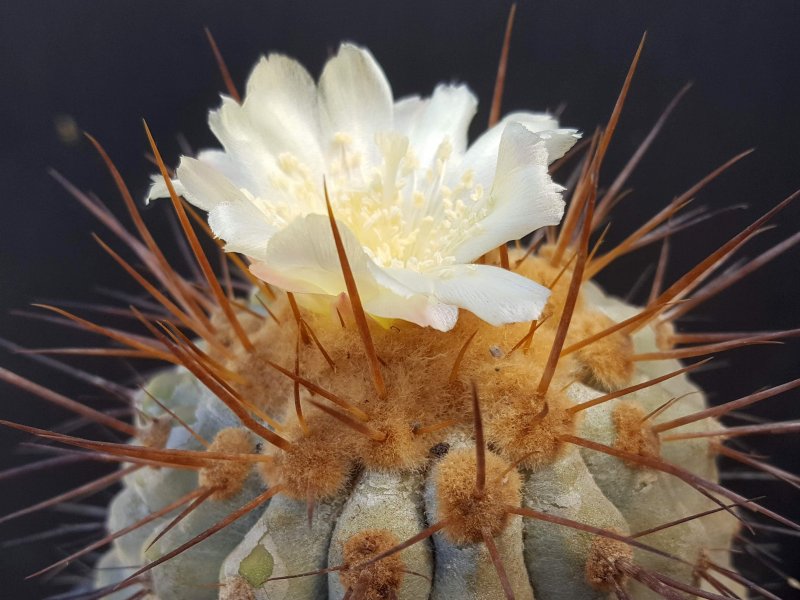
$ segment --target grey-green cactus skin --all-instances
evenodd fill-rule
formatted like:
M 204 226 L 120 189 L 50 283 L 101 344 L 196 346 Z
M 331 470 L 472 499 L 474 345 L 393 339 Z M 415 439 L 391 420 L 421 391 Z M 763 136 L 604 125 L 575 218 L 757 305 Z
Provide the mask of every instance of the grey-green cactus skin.
M 343 564 L 343 545 L 353 535 L 368 529 L 387 529 L 400 541 L 410 538 L 425 529 L 424 508 L 422 498 L 423 472 L 396 473 L 375 471 L 365 471 L 359 478 L 337 522 L 330 548 L 328 564 L 334 565 Z M 429 597 L 433 575 L 433 553 L 430 542 L 426 540 L 407 549 L 400 555 L 407 569 L 417 574 L 404 577 L 399 593 L 403 597 Z M 328 578 L 330 600 L 341 600 L 346 593 L 336 573 L 331 573 Z
M 472 600 L 504 600 L 506 597 L 485 543 L 454 544 L 443 531 L 439 531 L 433 537 L 435 547 L 436 565 L 431 600 L 445 600 L 449 598 L 462 598 Z M 534 596 L 523 555 L 523 529 L 521 517 L 512 516 L 501 534 L 495 538 L 495 542 L 515 597 L 520 600 L 532 600 Z M 432 476 L 428 478 L 425 491 L 425 502 L 429 522 L 437 522 L 442 518 L 439 513 L 434 465 Z M 454 439 L 450 442 L 450 449 L 472 447 L 472 440 Z
M 199 544 L 153 570 L 152 580 L 156 588 L 172 590 L 169 597 L 178 600 L 212 599 L 218 596 L 218 574 L 222 559 L 234 550 L 257 520 L 262 509 L 256 509 L 223 529 L 210 540 Z M 179 523 L 144 553 L 145 560 L 149 562 L 156 560 L 189 539 L 211 527 L 251 499 L 263 490 L 263 482 L 253 474 L 239 493 L 222 501 L 206 501 Z
M 290 579 L 269 579 L 341 565 L 343 544 L 352 534 L 371 528 L 389 529 L 401 541 L 413 536 L 438 519 L 435 484 L 436 457 L 424 469 L 408 472 L 361 471 L 340 495 L 316 505 L 309 525 L 307 503 L 277 495 L 266 506 L 153 571 L 150 580 L 153 600 L 234 600 L 341 600 L 345 594 L 336 572 Z M 554 461 L 534 471 L 522 470 L 522 506 L 624 534 L 631 534 L 714 507 L 713 502 L 668 474 L 632 466 L 614 457 L 585 448 L 566 445 Z M 587 584 L 585 566 L 591 535 L 562 526 L 514 516 L 496 541 L 517 600 L 592 600 L 613 597 Z M 457 546 L 441 531 L 401 553 L 408 572 L 398 593 L 399 600 L 502 599 L 506 598 L 484 544 Z M 178 510 L 116 540 L 99 564 L 115 568 L 98 569 L 97 588 L 125 579 L 133 570 L 115 567 L 145 564 L 185 542 L 266 489 L 254 474 L 239 494 L 224 501 L 209 500 L 146 551 L 153 538 Z M 111 504 L 108 527 L 115 532 L 195 489 L 198 477 L 191 471 L 144 468 L 125 478 L 123 489 Z M 221 428 L 239 425 L 235 416 L 188 373 L 178 368 L 153 378 L 147 390 L 209 440 Z M 730 566 L 729 546 L 737 528 L 736 520 L 724 511 L 640 538 L 644 543 L 694 563 L 703 552 L 712 552 L 715 562 Z M 674 397 L 683 396 L 669 411 L 670 419 L 705 408 L 705 395 L 683 375 L 623 398 L 649 412 Z M 662 444 L 661 457 L 713 482 L 718 480 L 716 465 L 704 439 Z M 612 447 L 616 437 L 612 414 L 620 399 L 583 411 L 575 434 Z M 636 564 L 684 581 L 694 581 L 692 566 L 639 549 L 633 553 Z M 604 294 L 589 282 L 583 289 L 588 303 L 618 322 L 640 310 Z M 634 384 L 681 368 L 678 361 L 638 362 Z M 632 336 L 636 353 L 655 350 L 655 332 L 647 326 Z M 200 449 L 198 443 L 180 426 L 170 432 L 168 447 Z M 568 397 L 576 404 L 604 393 L 577 382 L 567 389 Z M 634 600 L 657 598 L 657 594 L 632 580 L 627 591 Z M 709 419 L 687 426 L 686 431 L 719 429 L 719 423 Z M 140 399 L 142 410 L 160 415 L 160 409 L 144 393 Z M 456 447 L 475 443 L 464 437 L 452 440 Z
M 312 572 L 326 567 L 332 531 L 340 516 L 345 496 L 338 497 L 329 502 L 318 503 L 309 522 L 307 503 L 278 495 L 274 498 L 253 527 L 236 548 L 225 558 L 220 570 L 220 582 L 229 585 L 232 579 L 242 578 L 250 584 L 255 598 L 261 600 L 277 597 L 289 600 L 328 598 L 326 578 L 318 576 L 275 580 L 266 585 L 249 572 L 258 566 L 257 561 L 269 562 L 268 576 L 277 578 L 301 573 Z
M 588 470 L 579 451 L 575 448 L 569 448 L 555 462 L 527 475 L 523 487 L 523 505 L 535 510 L 624 534 L 629 534 L 627 522 L 614 504 L 605 497 Z M 565 598 L 604 598 L 606 594 L 592 588 L 586 580 L 585 572 L 592 536 L 587 533 L 580 533 L 544 522 L 531 519 L 524 522 L 525 556 L 528 572 L 536 583 L 537 597 L 556 598 L 560 595 Z

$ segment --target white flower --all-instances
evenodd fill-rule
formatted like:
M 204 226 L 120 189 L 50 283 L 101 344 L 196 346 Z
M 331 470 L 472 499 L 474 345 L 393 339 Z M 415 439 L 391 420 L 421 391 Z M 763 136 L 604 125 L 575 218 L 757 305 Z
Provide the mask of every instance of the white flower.
M 478 101 L 464 85 L 438 85 L 431 98 L 410 97 L 394 102 L 390 85 L 369 51 L 345 43 L 326 65 L 317 85 L 300 63 L 279 54 L 261 59 L 249 78 L 242 106 L 224 96 L 221 108 L 210 113 L 209 125 L 225 150 L 206 150 L 197 159 L 184 157 L 177 170 L 175 189 L 194 205 L 209 212 L 209 227 L 226 242 L 226 250 L 249 256 L 253 273 L 267 282 L 291 292 L 337 296 L 346 290 L 324 202 L 323 176 L 327 182 L 331 202 L 365 310 L 374 316 L 401 319 L 447 331 L 455 325 L 460 306 L 493 325 L 537 319 L 549 295 L 548 289 L 500 267 L 470 264 L 488 251 L 539 228 L 559 223 L 563 213 L 562 188 L 550 179 L 547 165 L 564 154 L 579 137 L 574 130 L 557 129 L 557 120 L 546 114 L 518 113 L 510 115 L 467 148 L 467 130 Z M 155 182 L 149 197 L 167 196 L 164 183 Z

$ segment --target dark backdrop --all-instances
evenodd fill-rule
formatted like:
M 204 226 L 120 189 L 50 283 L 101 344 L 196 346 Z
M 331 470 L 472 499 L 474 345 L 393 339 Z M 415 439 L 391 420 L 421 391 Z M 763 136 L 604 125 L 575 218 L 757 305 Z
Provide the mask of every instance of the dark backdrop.
M 4 0 L 0 5 L 0 133 L 0 335 L 31 347 L 89 342 L 89 338 L 8 313 L 38 299 L 98 301 L 98 286 L 132 291 L 136 289 L 90 239 L 90 231 L 104 232 L 45 172 L 51 165 L 82 187 L 94 190 L 121 214 L 119 198 L 94 152 L 71 129 L 73 124 L 100 138 L 137 194 L 143 194 L 152 168 L 142 157 L 146 146 L 140 119 L 147 118 L 166 156 L 174 162 L 179 153 L 179 132 L 196 148 L 214 143 L 205 125 L 206 108 L 216 105 L 222 85 L 202 31 L 211 27 L 240 86 L 260 53 L 276 50 L 297 57 L 315 73 L 341 39 L 368 45 L 384 67 L 397 97 L 414 92 L 429 93 L 437 82 L 449 79 L 467 82 L 483 101 L 472 132 L 485 124 L 507 6 L 507 2 L 243 1 L 78 1 Z M 715 208 L 746 201 L 751 209 L 726 213 L 710 225 L 676 237 L 668 278 L 674 279 L 734 232 L 800 185 L 800 101 L 798 3 L 794 0 L 719 0 L 654 2 L 579 0 L 540 0 L 519 6 L 504 109 L 555 109 L 563 104 L 563 123 L 590 131 L 607 118 L 639 38 L 646 29 L 649 39 L 603 175 L 606 184 L 624 163 L 673 95 L 690 79 L 695 84 L 631 181 L 633 193 L 615 215 L 609 245 L 724 160 L 748 147 L 758 151 L 702 193 L 697 201 Z M 684 328 L 755 330 L 798 326 L 798 253 L 793 251 L 705 307 Z M 719 402 L 798 376 L 797 343 L 741 350 L 723 357 L 729 366 L 697 376 Z M 54 589 L 21 581 L 24 575 L 64 555 L 59 540 L 0 549 L 0 597 L 37 598 Z M 0 515 L 86 480 L 89 472 L 84 466 L 0 482 Z M 34 425 L 53 425 L 66 415 L 1 383 L 0 417 Z M 94 391 L 2 351 L 0 362 L 74 397 L 94 399 L 103 407 L 114 407 Z M 601 279 L 612 292 L 625 295 L 658 254 L 653 248 L 621 262 Z M 765 503 L 797 517 L 797 491 L 776 483 L 731 481 L 749 495 L 768 495 Z M 0 527 L 0 539 L 10 540 L 81 518 L 47 511 Z M 752 446 L 786 469 L 798 468 L 798 440 L 776 436 L 752 441 Z M 797 230 L 800 208 L 786 210 L 776 229 L 755 239 L 746 254 L 752 256 Z M 766 417 L 787 419 L 796 415 L 797 393 L 771 400 L 755 412 Z M 3 430 L 0 434 L 0 469 L 28 460 L 13 449 L 23 436 Z M 780 542 L 787 572 L 798 573 L 797 545 L 787 538 L 760 537 L 766 545 Z M 128 367 L 87 360 L 75 362 L 118 378 L 130 378 Z M 171 235 L 160 208 L 146 215 L 163 240 Z

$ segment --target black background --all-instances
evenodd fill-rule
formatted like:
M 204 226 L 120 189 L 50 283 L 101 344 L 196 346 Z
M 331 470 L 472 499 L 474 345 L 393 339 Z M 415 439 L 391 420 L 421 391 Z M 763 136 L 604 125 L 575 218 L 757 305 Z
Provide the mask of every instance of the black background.
M 215 105 L 222 85 L 202 29 L 210 26 L 240 87 L 259 54 L 275 50 L 297 57 L 315 74 L 341 40 L 352 40 L 369 47 L 383 66 L 397 96 L 430 92 L 437 82 L 449 79 L 468 83 L 483 102 L 472 131 L 478 133 L 485 123 L 508 3 L 504 2 L 463 2 L 121 1 L 2 1 L 0 9 L 0 263 L 0 335 L 31 347 L 91 342 L 89 337 L 8 313 L 34 300 L 99 300 L 97 286 L 134 291 L 136 286 L 98 249 L 89 232 L 107 233 L 45 173 L 51 165 L 83 188 L 93 189 L 121 215 L 121 202 L 99 160 L 85 141 L 63 141 L 54 124 L 68 117 L 101 140 L 136 193 L 142 196 L 153 168 L 142 158 L 146 147 L 140 119 L 146 117 L 170 162 L 177 160 L 179 132 L 196 148 L 214 143 L 205 125 L 206 110 Z M 633 193 L 614 216 L 608 246 L 719 164 L 745 148 L 758 150 L 701 194 L 697 202 L 716 208 L 746 201 L 750 210 L 731 212 L 676 238 L 668 278 L 674 279 L 759 214 L 800 186 L 800 129 L 800 12 L 797 1 L 731 0 L 648 2 L 539 0 L 521 3 L 514 35 L 504 109 L 555 109 L 564 103 L 562 123 L 590 132 L 607 118 L 642 32 L 649 31 L 643 57 L 603 175 L 608 185 L 674 94 L 689 80 L 695 83 L 631 181 Z M 798 327 L 799 253 L 794 250 L 701 309 L 682 329 L 751 330 Z M 724 401 L 800 375 L 796 342 L 742 350 L 720 357 L 727 366 L 697 376 L 716 401 Z M 22 581 L 24 575 L 64 555 L 56 542 L 0 549 L 0 598 L 37 598 L 54 589 Z M 92 472 L 85 466 L 0 482 L 0 515 L 87 480 Z M 39 426 L 53 425 L 67 415 L 0 383 L 0 417 Z M 74 397 L 96 399 L 100 394 L 4 351 L 0 363 Z M 658 254 L 655 248 L 621 261 L 600 278 L 609 290 L 624 296 Z M 798 492 L 780 483 L 733 481 L 747 495 L 768 495 L 764 503 L 797 517 Z M 774 436 L 750 441 L 753 447 L 784 469 L 798 468 L 797 439 Z M 49 529 L 77 517 L 46 511 L 0 527 L 0 540 Z M 757 238 L 744 253 L 751 257 L 798 229 L 800 206 L 784 212 L 776 229 Z M 770 400 L 753 412 L 770 418 L 787 419 L 797 415 L 797 393 Z M 23 461 L 13 447 L 25 437 L 3 430 L 0 434 L 0 469 Z M 781 541 L 786 571 L 798 574 L 798 547 L 791 538 L 762 538 L 766 544 Z M 129 368 L 96 360 L 72 361 L 117 378 L 130 378 Z M 167 246 L 171 233 L 161 207 L 145 215 Z M 95 501 L 105 504 L 110 494 L 99 494 Z

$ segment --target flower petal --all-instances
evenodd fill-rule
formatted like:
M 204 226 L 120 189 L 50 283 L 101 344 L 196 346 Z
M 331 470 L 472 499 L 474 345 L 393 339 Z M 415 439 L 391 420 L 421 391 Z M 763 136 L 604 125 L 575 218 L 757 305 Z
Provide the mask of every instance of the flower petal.
M 274 192 L 272 178 L 279 169 L 279 160 L 284 156 L 291 156 L 313 173 L 321 173 L 324 167 L 321 148 L 316 86 L 307 71 L 297 62 L 283 55 L 273 54 L 266 58 L 262 57 L 249 77 L 245 99 L 242 105 L 227 97 L 222 97 L 222 106 L 209 113 L 209 127 L 220 141 L 233 162 L 237 163 L 241 172 L 248 175 L 246 189 L 258 196 L 266 196 Z
M 145 199 L 145 202 L 148 203 L 155 199 L 166 198 L 170 197 L 169 191 L 163 177 L 160 173 L 155 173 L 150 176 L 151 182 L 151 186 Z M 180 196 L 185 196 L 185 190 L 181 182 L 176 179 L 172 179 L 171 181 L 176 194 Z
M 469 125 L 477 110 L 477 99 L 465 85 L 442 85 L 437 86 L 431 98 L 420 104 L 410 118 L 405 118 L 403 125 L 406 129 L 400 130 L 395 122 L 395 128 L 409 137 L 410 143 L 421 165 L 426 166 L 430 165 L 442 141 L 448 137 L 454 150 L 459 156 L 464 154 L 467 146 L 467 137 Z M 401 107 L 401 115 L 405 117 L 403 113 L 412 106 Z
M 289 291 L 304 293 L 320 293 L 335 296 L 347 292 L 328 217 L 320 214 L 310 214 L 295 219 L 287 226 L 273 235 L 269 242 L 263 262 L 251 267 L 252 272 L 266 281 Z M 366 265 L 368 258 L 357 239 L 345 224 L 337 221 L 350 266 L 360 290 L 372 294 L 374 283 Z
M 208 223 L 215 235 L 226 241 L 226 251 L 243 253 L 253 258 L 258 258 L 264 255 L 267 243 L 275 229 L 248 196 L 244 193 L 223 174 L 205 161 L 184 156 L 176 172 L 181 189 L 180 193 L 190 202 L 199 208 L 208 211 Z
M 262 212 L 248 200 L 241 202 L 225 202 L 215 205 L 208 215 L 208 223 L 215 235 L 225 241 L 225 250 L 229 252 L 235 252 L 243 254 L 255 260 L 264 260 L 269 241 L 276 229 L 269 223 Z
M 317 103 L 317 92 L 314 80 L 300 63 L 283 55 L 272 54 L 266 58 L 262 57 L 252 72 L 247 83 L 245 100 L 242 106 L 255 130 L 252 134 L 260 139 L 268 151 L 276 157 L 283 153 L 291 153 L 314 172 L 321 172 L 323 167 L 320 145 L 320 130 Z
M 367 157 L 370 164 L 375 164 L 378 157 L 374 145 L 374 133 L 391 130 L 393 105 L 391 88 L 382 70 L 369 51 L 350 44 L 342 44 L 336 56 L 326 63 L 319 81 L 318 94 L 320 117 L 325 143 L 330 145 L 337 134 L 345 134 L 351 137 L 355 150 Z M 338 153 L 342 150 L 330 147 L 322 149 Z
M 530 321 L 539 317 L 551 292 L 546 288 L 522 276 L 501 268 L 485 265 L 454 265 L 423 273 L 406 270 L 389 270 L 389 274 L 414 291 L 433 295 L 440 302 L 460 307 L 468 310 L 483 320 L 495 326 L 511 323 Z
M 252 180 L 247 172 L 224 151 L 215 149 L 200 150 L 195 159 L 208 165 L 224 176 L 239 188 L 250 189 L 254 188 Z M 152 199 L 169 198 L 169 193 L 162 176 L 158 173 L 151 175 L 151 187 L 145 200 L 149 203 Z M 172 184 L 178 196 L 185 196 L 187 192 L 179 179 L 173 179 Z
M 469 147 L 462 164 L 462 171 L 472 170 L 476 181 L 488 189 L 492 182 L 494 174 L 494 166 L 502 135 L 508 125 L 513 122 L 520 123 L 531 132 L 540 133 L 545 141 L 548 154 L 548 164 L 561 157 L 581 137 L 575 129 L 558 129 L 558 121 L 549 114 L 541 113 L 515 112 L 506 116 L 496 125 L 484 133 Z
M 254 127 L 250 120 L 250 116 L 237 102 L 230 98 L 223 96 L 221 106 L 217 109 L 209 112 L 208 120 L 210 129 L 221 143 L 226 153 L 234 162 L 238 164 L 240 169 L 250 175 L 257 187 L 249 191 L 257 194 L 261 191 L 261 187 L 266 181 L 265 174 L 274 168 L 275 157 L 258 135 L 253 135 Z
M 241 164 L 234 160 L 225 151 L 216 149 L 200 150 L 196 156 L 197 160 L 210 166 L 230 180 L 236 187 L 250 190 L 254 189 L 254 183 L 248 172 L 242 168 Z
M 540 131 L 536 132 L 545 142 L 548 153 L 548 163 L 551 164 L 566 154 L 582 136 L 576 129 L 556 129 L 552 130 Z
M 183 157 L 176 171 L 177 179 L 183 187 L 183 196 L 194 205 L 203 210 L 210 211 L 217 205 L 221 203 L 250 202 L 240 189 L 236 186 L 220 172 L 208 164 L 197 159 L 189 157 Z
M 423 111 L 430 101 L 430 98 L 422 98 L 417 95 L 411 95 L 400 99 L 395 102 L 393 108 L 393 126 L 394 130 L 406 136 L 418 118 L 419 114 Z
M 270 240 L 263 260 L 251 265 L 251 271 L 258 277 L 289 292 L 320 294 L 335 297 L 347 291 L 327 215 L 312 214 L 294 220 L 289 226 L 275 234 Z M 351 231 L 342 223 L 337 221 L 348 258 L 366 313 L 385 318 L 399 318 L 425 326 L 431 326 L 445 331 L 454 327 L 457 317 L 457 309 L 443 304 L 425 294 L 416 293 L 395 280 L 369 258 Z
M 371 314 L 388 318 L 402 319 L 423 326 L 428 326 L 441 331 L 450 331 L 455 325 L 458 318 L 458 307 L 441 302 L 432 295 L 425 293 L 418 293 L 410 289 L 389 274 L 388 270 L 370 262 L 368 267 L 379 286 L 379 293 L 364 302 L 365 310 Z
M 488 214 L 478 223 L 475 231 L 451 250 L 457 263 L 469 263 L 496 247 L 511 240 L 518 239 L 543 226 L 559 224 L 564 211 L 564 201 L 561 197 L 562 187 L 552 181 L 548 171 L 548 154 L 544 140 L 521 124 L 512 122 L 506 126 L 500 141 L 494 180 L 487 204 Z

